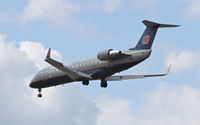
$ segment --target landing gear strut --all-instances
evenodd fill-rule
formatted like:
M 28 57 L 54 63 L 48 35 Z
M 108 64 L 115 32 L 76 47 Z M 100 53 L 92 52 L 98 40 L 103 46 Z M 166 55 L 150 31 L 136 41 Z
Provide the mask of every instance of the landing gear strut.
M 41 88 L 39 88 L 38 91 L 39 92 L 38 97 L 41 98 L 42 96 L 41 92 Z
M 106 81 L 103 79 L 102 78 L 100 86 L 103 88 L 106 88 L 108 86 L 107 81 Z

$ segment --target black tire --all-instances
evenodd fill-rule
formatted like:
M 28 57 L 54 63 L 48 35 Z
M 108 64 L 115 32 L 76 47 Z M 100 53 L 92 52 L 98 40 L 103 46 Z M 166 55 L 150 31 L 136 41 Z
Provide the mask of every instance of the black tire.
M 42 94 L 38 94 L 38 97 L 41 98 L 42 96 Z
M 83 80 L 82 83 L 84 85 L 89 85 L 89 80 Z
M 100 84 L 102 88 L 105 88 L 109 85 L 106 83 L 102 83 Z
M 103 88 L 106 88 L 108 86 L 107 81 L 104 80 L 106 79 L 101 79 L 101 84 L 99 85 Z

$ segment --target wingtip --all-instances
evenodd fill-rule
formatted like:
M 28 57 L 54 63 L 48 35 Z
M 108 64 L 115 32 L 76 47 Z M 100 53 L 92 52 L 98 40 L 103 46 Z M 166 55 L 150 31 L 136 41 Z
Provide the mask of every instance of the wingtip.
M 167 76 L 170 72 L 171 68 L 171 64 L 170 64 L 167 71 Z
M 169 27 L 180 27 L 182 25 L 172 25 Z
M 46 59 L 50 58 L 51 48 L 49 48 L 48 51 L 46 58 Z

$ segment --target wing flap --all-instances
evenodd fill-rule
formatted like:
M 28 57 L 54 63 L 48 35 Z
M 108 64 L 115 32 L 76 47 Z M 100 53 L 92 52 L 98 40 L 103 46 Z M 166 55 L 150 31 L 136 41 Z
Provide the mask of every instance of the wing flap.
M 91 79 L 91 76 L 85 73 L 77 71 L 71 68 L 66 66 L 62 63 L 55 60 L 50 57 L 50 55 L 51 49 L 49 48 L 45 61 L 52 65 L 53 66 L 67 74 L 68 76 L 74 80 L 81 78 L 84 78 Z

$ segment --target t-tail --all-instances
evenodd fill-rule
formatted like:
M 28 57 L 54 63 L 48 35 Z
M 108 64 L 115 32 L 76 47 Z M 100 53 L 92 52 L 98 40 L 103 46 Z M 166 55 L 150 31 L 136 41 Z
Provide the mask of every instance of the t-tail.
M 135 48 L 131 48 L 130 50 L 140 50 L 151 49 L 153 42 L 157 32 L 158 28 L 174 27 L 177 27 L 181 25 L 162 24 L 161 24 L 153 22 L 146 20 L 142 21 L 142 22 L 146 27 L 146 28 L 140 39 Z

